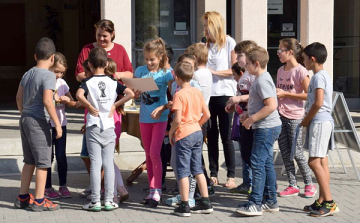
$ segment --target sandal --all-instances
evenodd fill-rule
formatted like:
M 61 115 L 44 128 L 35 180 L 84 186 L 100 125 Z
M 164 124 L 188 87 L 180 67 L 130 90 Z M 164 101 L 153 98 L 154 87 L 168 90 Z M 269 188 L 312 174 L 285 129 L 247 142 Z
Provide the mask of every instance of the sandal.
M 210 184 L 211 186 L 215 186 L 219 184 L 218 179 L 217 177 L 210 177 Z
M 236 186 L 235 178 L 227 178 L 227 181 L 224 185 L 224 187 L 231 188 L 235 188 Z

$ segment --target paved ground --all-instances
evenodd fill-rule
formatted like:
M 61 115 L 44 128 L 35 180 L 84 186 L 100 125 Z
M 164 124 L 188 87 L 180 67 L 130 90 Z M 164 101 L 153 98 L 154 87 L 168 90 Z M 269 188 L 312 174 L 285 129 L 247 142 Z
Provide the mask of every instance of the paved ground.
M 81 210 L 81 206 L 86 203 L 86 200 L 78 197 L 78 193 L 88 186 L 89 179 L 86 173 L 69 173 L 68 180 L 68 184 L 74 197 L 69 199 L 62 199 L 58 201 L 62 206 L 61 210 L 54 212 L 47 212 L 37 213 L 30 211 L 13 209 L 13 202 L 18 193 L 18 189 L 20 184 L 20 176 L 0 176 L 0 222 L 59 222 L 160 222 L 268 222 L 308 222 L 360 222 L 360 204 L 357 200 L 360 198 L 359 181 L 355 180 L 355 174 L 348 168 L 350 173 L 346 175 L 342 173 L 340 168 L 331 169 L 331 187 L 334 198 L 337 202 L 341 211 L 335 216 L 323 218 L 315 218 L 309 216 L 300 209 L 305 205 L 312 203 L 314 199 L 306 199 L 300 196 L 285 198 L 279 198 L 278 200 L 281 211 L 278 213 L 265 213 L 260 217 L 247 218 L 237 216 L 234 211 L 239 203 L 246 201 L 246 197 L 229 193 L 228 190 L 222 187 L 216 187 L 216 195 L 211 199 L 215 210 L 213 214 L 207 215 L 198 215 L 194 214 L 189 218 L 183 218 L 172 215 L 173 208 L 162 205 L 156 208 L 151 209 L 143 206 L 139 203 L 147 194 L 141 190 L 147 186 L 147 178 L 145 172 L 138 178 L 133 186 L 129 187 L 130 195 L 129 201 L 120 205 L 120 208 L 112 212 L 106 212 L 94 213 Z M 286 177 L 278 175 L 279 190 L 283 189 L 287 186 Z M 168 187 L 171 187 L 174 183 L 173 173 L 168 173 L 167 182 Z M 57 182 L 57 176 L 53 175 L 54 187 L 58 189 Z M 220 176 L 226 176 L 225 171 L 221 169 Z M 130 172 L 124 172 L 123 175 L 128 176 Z M 225 181 L 225 178 L 220 178 L 220 183 Z M 32 183 L 30 188 L 34 189 L 34 183 Z M 240 183 L 241 179 L 237 177 L 237 182 Z M 299 184 L 303 189 L 303 183 Z M 237 173 L 242 172 L 238 169 Z M 280 168 L 276 171 L 280 172 Z M 164 198 L 168 198 L 165 194 Z

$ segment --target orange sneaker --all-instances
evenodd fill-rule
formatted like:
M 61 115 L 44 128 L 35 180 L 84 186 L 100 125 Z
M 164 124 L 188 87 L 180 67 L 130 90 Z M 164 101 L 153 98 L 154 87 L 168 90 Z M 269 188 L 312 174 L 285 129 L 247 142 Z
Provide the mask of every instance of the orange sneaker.
M 60 209 L 60 205 L 52 203 L 51 201 L 46 198 L 45 198 L 43 202 L 39 204 L 39 203 L 35 202 L 37 201 L 35 199 L 32 206 L 32 210 L 36 212 L 47 211 L 53 211 L 58 210 Z
M 24 209 L 25 209 L 32 206 L 34 201 L 35 200 L 33 195 L 30 192 L 29 195 L 27 198 L 23 199 L 22 199 L 19 197 L 16 198 L 14 205 L 15 208 Z

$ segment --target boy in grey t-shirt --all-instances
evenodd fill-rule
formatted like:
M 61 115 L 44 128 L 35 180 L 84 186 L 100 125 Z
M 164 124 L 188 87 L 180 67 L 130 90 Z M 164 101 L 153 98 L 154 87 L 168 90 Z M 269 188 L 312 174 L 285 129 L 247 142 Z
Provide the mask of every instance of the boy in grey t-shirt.
M 24 209 L 30 206 L 33 211 L 52 211 L 57 210 L 61 207 L 44 198 L 45 185 L 47 174 L 47 168 L 51 167 L 51 127 L 47 116 L 46 111 L 54 121 L 57 134 L 56 137 L 57 139 L 62 137 L 62 130 L 61 125 L 57 116 L 53 101 L 53 92 L 55 89 L 56 79 L 55 74 L 47 70 L 52 66 L 54 62 L 55 45 L 51 39 L 44 37 L 36 44 L 35 54 L 35 58 L 37 65 L 25 73 L 20 83 L 16 97 L 17 105 L 21 115 L 19 123 L 20 127 L 24 161 L 24 165 L 21 175 L 21 183 L 20 192 L 15 202 L 14 207 Z M 36 173 L 35 197 L 29 193 L 29 186 L 36 166 Z
M 332 81 L 330 77 L 323 67 L 327 57 L 327 50 L 323 44 L 316 42 L 305 47 L 303 52 L 304 64 L 307 70 L 312 70 L 314 74 L 311 79 L 308 89 L 308 94 L 305 108 L 306 114 L 300 125 L 306 127 L 307 127 L 307 135 L 304 147 L 309 150 L 309 166 L 314 173 L 319 185 L 320 190 L 319 197 L 313 204 L 305 206 L 302 210 L 310 212 L 310 215 L 315 217 L 326 216 L 339 212 L 339 209 L 335 201 L 333 200 L 330 189 L 330 176 L 327 159 L 328 149 L 333 149 L 334 143 L 333 135 L 334 123 L 331 115 L 333 87 Z
M 250 89 L 248 107 L 249 117 L 241 124 L 247 129 L 253 128 L 253 145 L 250 159 L 253 177 L 252 191 L 248 203 L 236 210 L 237 213 L 247 216 L 257 216 L 262 215 L 262 211 L 277 212 L 279 209 L 276 196 L 276 175 L 273 163 L 273 144 L 277 139 L 281 131 L 281 123 L 277 109 L 277 102 L 276 89 L 270 74 L 265 70 L 269 59 L 267 51 L 263 48 L 258 46 L 249 51 L 246 55 L 246 64 L 245 69 L 252 75 L 257 76 Z M 268 189 L 264 195 L 265 186 Z

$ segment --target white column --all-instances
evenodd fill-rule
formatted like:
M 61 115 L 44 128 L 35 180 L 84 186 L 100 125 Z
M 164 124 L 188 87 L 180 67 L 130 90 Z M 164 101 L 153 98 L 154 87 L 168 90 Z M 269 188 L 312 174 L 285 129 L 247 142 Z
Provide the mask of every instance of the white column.
M 132 51 L 132 40 L 131 36 L 132 32 L 132 24 L 131 20 L 132 17 L 131 0 L 101 0 L 101 19 L 108 19 L 112 21 L 115 25 L 115 38 L 114 42 L 122 45 L 126 50 L 130 60 L 131 60 L 132 56 L 131 57 Z
M 203 30 L 203 24 L 201 20 L 202 15 L 203 16 L 205 12 L 210 11 L 216 11 L 220 13 L 223 18 L 225 22 L 225 33 L 226 31 L 226 20 L 227 16 L 226 11 L 226 0 L 198 0 L 197 3 L 197 16 L 196 20 L 197 24 L 197 40 L 199 41 L 203 35 L 202 36 Z
M 235 0 L 235 8 L 232 13 L 235 13 L 235 39 L 237 43 L 243 40 L 252 40 L 262 47 L 267 48 L 267 1 L 263 0 Z
M 324 69 L 329 73 L 332 78 L 333 74 L 333 47 L 334 25 L 334 1 L 324 0 L 301 0 L 300 31 L 300 39 L 301 43 L 305 48 L 305 46 L 314 42 L 319 42 L 325 45 L 327 50 L 328 56 L 326 61 L 324 65 Z

